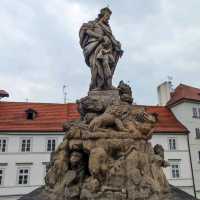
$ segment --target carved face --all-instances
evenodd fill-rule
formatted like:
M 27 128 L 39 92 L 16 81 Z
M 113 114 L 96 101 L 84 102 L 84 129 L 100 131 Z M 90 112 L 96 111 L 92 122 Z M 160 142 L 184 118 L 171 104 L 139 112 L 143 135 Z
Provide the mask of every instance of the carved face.
M 108 24 L 111 14 L 108 12 L 106 12 L 101 19 L 101 22 L 105 23 L 103 24 Z
M 70 159 L 70 163 L 72 168 L 78 166 L 79 166 L 82 161 L 82 154 L 78 152 L 75 152 L 75 151 L 71 153 Z

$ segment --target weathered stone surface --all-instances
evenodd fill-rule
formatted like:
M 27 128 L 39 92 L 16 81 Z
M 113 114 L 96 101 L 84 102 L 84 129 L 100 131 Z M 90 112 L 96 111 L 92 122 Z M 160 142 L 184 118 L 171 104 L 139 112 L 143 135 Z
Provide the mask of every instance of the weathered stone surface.
M 119 93 L 120 92 L 116 89 L 112 90 L 100 91 L 90 91 L 87 96 L 77 101 L 78 105 L 78 109 L 81 115 L 81 119 L 85 121 L 87 124 L 90 123 L 91 120 L 99 114 L 102 114 L 106 109 L 106 108 L 114 102 L 119 102 L 120 98 Z
M 65 126 L 66 134 L 63 141 L 52 155 L 50 168 L 46 177 L 46 186 L 43 192 L 48 196 L 49 200 L 60 199 L 98 199 L 128 199 L 132 200 L 148 198 L 156 198 L 160 199 L 164 194 L 169 194 L 169 186 L 162 171 L 161 166 L 163 159 L 160 155 L 156 154 L 148 141 L 149 135 L 156 122 L 156 118 L 152 115 L 147 114 L 143 108 L 139 108 L 127 103 L 119 101 L 108 106 L 102 114 L 96 113 L 98 115 L 88 124 L 83 121 L 70 122 Z M 131 122 L 135 129 L 129 129 Z
M 164 154 L 162 146 L 157 145 L 153 148 L 148 141 L 151 138 L 152 130 L 156 123 L 156 116 L 152 115 L 146 113 L 144 108 L 139 107 L 120 101 L 106 107 L 105 111 L 101 113 L 96 112 L 96 116 L 88 125 L 84 120 L 80 121 L 69 122 L 65 126 L 66 133 L 63 141 L 52 155 L 51 158 L 50 168 L 45 179 L 46 183 L 45 187 L 32 195 L 32 200 L 94 200 L 146 200 L 178 200 L 177 193 L 173 189 L 173 194 L 161 167 L 167 167 L 168 163 L 164 159 Z
M 171 197 L 170 200 L 197 200 L 192 196 L 185 192 L 171 185 L 170 188 Z M 23 197 L 22 197 L 18 200 L 48 200 L 48 196 L 42 195 L 43 193 L 44 187 L 41 187 L 28 194 Z M 84 189 L 82 192 L 82 198 L 83 200 L 86 195 L 86 198 L 90 199 L 97 199 L 94 196 L 92 197 L 87 190 L 88 189 Z M 122 199 L 127 199 L 126 196 L 127 195 L 126 192 L 124 192 L 122 197 L 119 198 Z M 97 184 L 94 182 L 93 181 L 92 187 L 97 187 L 98 189 L 98 184 Z M 97 197 L 101 195 L 97 193 L 96 193 L 94 189 L 94 195 L 95 193 Z M 153 197 L 149 200 L 154 200 L 158 199 L 155 197 Z M 170 199 L 164 198 L 161 199 L 164 200 L 168 200 Z M 118 198 L 116 196 L 115 200 Z M 55 200 L 57 200 L 56 197 Z M 119 194 L 118 197 L 120 196 Z M 133 187 L 134 189 L 134 186 Z M 89 198 L 88 197 L 89 195 Z
M 164 174 L 162 168 L 169 165 L 164 159 L 164 154 L 162 146 L 157 145 L 153 148 L 151 144 L 148 140 L 151 138 L 154 126 L 156 125 L 157 119 L 155 115 L 147 113 L 143 107 L 132 105 L 133 98 L 131 88 L 121 80 L 117 90 L 112 87 L 112 76 L 119 57 L 122 53 L 120 44 L 113 36 L 110 28 L 107 24 L 111 11 L 107 8 L 101 10 L 100 14 L 96 20 L 83 25 L 80 31 L 80 42 L 84 52 L 86 63 L 91 67 L 92 77 L 89 94 L 78 101 L 78 109 L 81 115 L 80 120 L 65 123 L 63 127 L 66 132 L 63 141 L 52 154 L 49 169 L 45 179 L 45 186 L 21 198 L 20 200 L 125 200 L 189 200 L 194 199 L 173 187 L 170 187 Z M 113 55 L 117 56 L 112 60 Z
M 108 8 L 103 8 L 96 19 L 83 24 L 80 29 L 79 35 L 80 39 L 80 45 L 83 50 L 84 55 L 86 64 L 90 67 L 91 71 L 91 76 L 90 90 L 105 90 L 112 89 L 112 78 L 117 64 L 119 59 L 123 53 L 120 42 L 116 40 L 109 25 L 109 21 L 112 11 Z
M 118 86 L 119 92 L 119 93 L 121 101 L 124 101 L 128 103 L 132 104 L 133 100 L 131 87 L 127 84 L 126 84 L 122 81 L 121 80 Z

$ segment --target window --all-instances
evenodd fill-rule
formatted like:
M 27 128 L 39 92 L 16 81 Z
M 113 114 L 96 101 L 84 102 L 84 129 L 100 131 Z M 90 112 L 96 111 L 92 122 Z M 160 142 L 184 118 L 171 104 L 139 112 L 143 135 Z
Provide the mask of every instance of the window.
M 169 149 L 172 150 L 176 150 L 176 138 L 169 138 Z
M 44 168 L 44 178 L 46 176 L 50 167 L 50 162 L 43 162 Z
M 29 184 L 30 174 L 30 169 L 26 167 L 22 168 L 18 168 L 17 179 L 17 184 L 20 185 L 28 185 Z
M 179 163 L 172 163 L 171 166 L 171 172 L 172 178 L 180 178 L 180 168 Z
M 193 108 L 193 118 L 197 118 L 198 117 L 197 108 Z
M 198 158 L 200 163 L 200 150 L 198 153 Z
M 21 138 L 21 140 L 20 145 L 21 143 L 20 150 L 22 152 L 30 152 L 31 150 L 31 138 Z
M 0 152 L 6 152 L 7 144 L 7 139 L 3 138 L 0 138 Z
M 47 141 L 47 151 L 50 152 L 55 151 L 56 143 L 56 139 L 54 138 L 48 138 Z
M 199 118 L 200 120 L 200 108 L 193 107 L 193 118 Z
M 195 130 L 196 134 L 196 138 L 199 139 L 200 139 L 200 128 L 196 128 Z
M 27 120 L 34 120 L 37 116 L 37 112 L 36 111 L 32 109 L 29 109 L 24 112 L 26 112 L 26 116 Z
M 4 185 L 3 184 L 4 178 L 4 170 L 5 172 L 4 168 L 0 168 L 0 186 Z

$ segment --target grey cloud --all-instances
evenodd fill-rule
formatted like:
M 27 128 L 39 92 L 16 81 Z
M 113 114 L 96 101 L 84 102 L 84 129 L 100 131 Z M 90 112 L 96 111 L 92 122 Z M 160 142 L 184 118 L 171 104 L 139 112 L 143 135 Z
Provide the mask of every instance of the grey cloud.
M 124 1 L 76 0 L 14 0 L 10 1 L 6 0 L 0 0 L 0 68 L 1 72 L 0 81 L 2 89 L 8 90 L 11 94 L 10 100 L 17 101 L 24 101 L 27 97 L 31 101 L 35 101 L 62 102 L 62 84 L 68 85 L 68 100 L 73 101 L 82 96 L 86 95 L 90 80 L 90 72 L 88 68 L 85 64 L 78 40 L 78 30 L 82 23 L 96 17 L 100 8 L 106 6 L 107 1 L 113 11 L 113 14 L 110 22 L 117 39 L 121 41 L 125 52 L 117 67 L 114 79 L 115 86 L 122 79 L 130 83 L 133 88 L 136 102 L 142 104 L 157 104 L 156 86 L 170 75 L 174 77 L 174 85 L 178 84 L 181 81 L 199 87 L 199 67 L 200 59 L 198 53 L 200 49 L 200 28 L 198 20 L 200 17 L 199 10 L 200 2 L 197 0 L 163 0 L 159 1 L 155 0 L 128 0 Z

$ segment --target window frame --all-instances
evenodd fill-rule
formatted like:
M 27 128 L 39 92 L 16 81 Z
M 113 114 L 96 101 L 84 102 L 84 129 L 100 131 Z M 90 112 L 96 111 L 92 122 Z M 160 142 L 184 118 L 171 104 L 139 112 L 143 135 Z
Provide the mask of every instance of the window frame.
M 31 171 L 31 167 L 29 166 L 19 166 L 18 165 L 17 170 L 16 185 L 19 186 L 29 186 L 30 184 L 30 179 Z M 24 170 L 27 169 L 28 171 L 28 173 L 27 184 L 26 184 L 22 183 L 24 184 L 19 184 L 19 182 L 20 170 Z M 25 176 L 25 173 L 23 173 L 23 176 Z
M 8 150 L 8 137 L 0 137 L 0 140 L 6 140 L 6 144 L 5 151 L 3 152 L 1 147 L 0 149 L 0 153 L 6 153 Z
M 195 128 L 196 139 L 200 139 L 200 128 Z
M 179 160 L 168 160 L 170 164 L 170 170 L 171 178 L 174 179 L 181 179 L 181 161 Z M 179 177 L 173 177 L 173 172 L 172 167 L 173 165 L 177 165 L 178 167 Z
M 198 117 L 198 111 L 197 107 L 193 107 L 192 110 L 192 118 L 197 119 Z
M 168 147 L 169 151 L 175 151 L 179 148 L 176 147 L 178 147 L 177 142 L 177 138 L 174 136 L 170 137 L 168 137 Z M 175 140 L 175 149 L 171 148 L 170 141 L 171 140 Z M 172 142 L 172 144 L 173 144 L 173 143 Z
M 20 137 L 19 148 L 19 152 L 24 153 L 28 153 L 32 152 L 33 146 L 33 138 L 31 137 Z M 30 140 L 30 151 L 22 151 L 22 144 L 23 140 Z M 26 144 L 27 146 L 27 143 Z
M 196 106 L 198 107 L 193 107 L 192 110 L 192 115 L 193 113 L 192 118 L 195 119 L 200 119 L 200 107 Z
M 4 186 L 5 178 L 5 167 L 1 167 L 0 165 L 0 170 L 4 171 L 3 172 L 2 175 L 2 183 L 0 183 L 0 187 L 3 187 Z
M 50 162 L 42 162 L 43 166 L 43 170 L 44 178 L 45 178 L 50 167 L 49 164 L 50 166 Z
M 198 161 L 200 164 L 200 151 L 198 151 Z
M 45 151 L 50 153 L 54 151 L 50 150 L 52 151 L 48 151 L 48 141 L 51 140 L 55 140 L 55 148 L 54 152 L 56 150 L 57 142 L 58 138 L 56 137 L 48 137 L 47 136 L 46 141 Z M 51 149 L 52 147 L 52 142 L 51 144 Z

